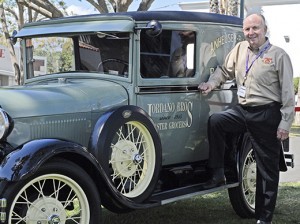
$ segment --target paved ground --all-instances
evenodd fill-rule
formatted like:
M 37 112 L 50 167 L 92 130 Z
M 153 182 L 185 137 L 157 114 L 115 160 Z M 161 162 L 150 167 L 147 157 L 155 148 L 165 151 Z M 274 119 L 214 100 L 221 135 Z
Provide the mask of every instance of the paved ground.
M 283 182 L 296 182 L 300 181 L 300 137 L 296 137 L 292 136 L 290 138 L 290 153 L 293 153 L 294 155 L 294 161 L 295 165 L 294 168 L 292 168 L 288 167 L 288 171 L 286 172 L 281 172 L 280 177 L 280 181 Z

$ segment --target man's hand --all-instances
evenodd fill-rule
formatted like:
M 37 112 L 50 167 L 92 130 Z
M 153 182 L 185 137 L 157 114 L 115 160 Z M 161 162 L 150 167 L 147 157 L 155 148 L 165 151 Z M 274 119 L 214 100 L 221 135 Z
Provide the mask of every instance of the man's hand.
M 198 87 L 198 89 L 203 95 L 207 95 L 208 93 L 212 91 L 212 86 L 210 84 L 206 83 L 202 82 L 204 83 L 200 83 Z
M 288 138 L 289 136 L 289 132 L 283 129 L 279 128 L 278 127 L 277 134 L 277 138 L 282 141 Z

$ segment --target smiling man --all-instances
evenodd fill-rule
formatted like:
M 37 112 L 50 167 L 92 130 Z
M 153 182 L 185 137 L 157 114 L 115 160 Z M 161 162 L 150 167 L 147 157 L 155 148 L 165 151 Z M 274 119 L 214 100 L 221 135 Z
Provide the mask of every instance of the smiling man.
M 205 95 L 227 80 L 236 79 L 237 87 L 238 103 L 235 107 L 219 113 L 212 114 L 208 123 L 208 135 L 210 151 L 209 158 L 208 167 L 211 171 L 212 177 L 206 184 L 206 188 L 211 188 L 225 184 L 226 180 L 224 174 L 225 133 L 249 133 L 254 151 L 257 164 L 257 176 L 255 210 L 255 215 L 257 222 L 263 224 L 265 223 L 270 224 L 272 220 L 277 198 L 279 175 L 279 164 L 281 145 L 281 141 L 288 138 L 290 128 L 292 124 L 294 116 L 294 104 L 293 71 L 290 59 L 286 52 L 282 49 L 271 44 L 269 40 L 266 36 L 267 30 L 266 22 L 264 16 L 260 14 L 253 14 L 246 17 L 243 24 L 243 30 L 246 41 L 238 43 L 232 51 L 227 56 L 224 64 L 217 68 L 206 83 L 201 83 L 198 88 Z

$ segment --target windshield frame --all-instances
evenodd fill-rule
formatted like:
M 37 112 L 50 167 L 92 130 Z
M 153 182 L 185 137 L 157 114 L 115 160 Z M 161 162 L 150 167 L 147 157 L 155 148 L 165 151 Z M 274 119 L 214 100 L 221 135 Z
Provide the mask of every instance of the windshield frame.
M 79 44 L 73 41 L 80 38 L 78 36 L 90 35 L 90 36 L 94 35 L 99 35 L 99 34 L 103 35 L 108 32 L 99 31 L 91 33 L 75 33 L 63 35 L 44 35 L 33 37 L 26 38 L 22 39 L 21 44 L 23 49 L 24 67 L 24 81 L 39 79 L 46 79 L 42 77 L 46 77 L 48 79 L 52 76 L 58 74 L 65 74 L 63 75 L 72 74 L 76 73 L 79 77 L 82 74 L 90 74 L 95 73 L 99 76 L 100 75 L 109 76 L 113 77 L 114 73 L 106 74 L 100 71 L 86 71 L 78 69 L 77 64 L 80 63 L 78 45 L 77 50 L 75 45 Z M 49 73 L 46 72 L 44 75 L 32 77 L 33 71 L 33 67 L 31 64 L 34 60 L 29 49 L 26 45 L 28 45 L 28 41 L 35 38 L 51 38 L 54 37 L 71 38 L 73 42 L 72 41 L 73 47 L 73 53 L 74 69 L 70 71 L 57 72 Z M 123 78 L 127 78 L 127 79 L 131 77 L 132 69 L 132 58 L 133 38 L 134 32 L 114 32 L 112 33 L 108 33 L 108 38 L 113 38 L 113 35 L 127 35 L 125 39 L 126 46 L 124 45 L 127 50 L 127 55 L 125 55 L 128 62 L 128 70 L 127 75 L 122 77 L 120 75 L 119 77 Z M 119 52 L 113 49 L 112 48 L 112 52 L 118 53 Z M 118 76 L 115 73 L 116 78 Z

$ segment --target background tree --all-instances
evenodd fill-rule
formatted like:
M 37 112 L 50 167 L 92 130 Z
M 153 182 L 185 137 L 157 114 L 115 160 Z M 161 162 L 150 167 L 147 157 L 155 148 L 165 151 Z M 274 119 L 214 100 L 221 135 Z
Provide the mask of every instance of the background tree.
M 296 107 L 300 107 L 300 82 L 299 84 L 300 80 L 300 77 L 296 77 L 293 79 L 294 87 L 295 95 Z M 294 120 L 294 124 L 296 125 L 300 125 L 300 112 L 296 112 Z
M 298 92 L 299 86 L 300 77 L 296 77 L 293 79 L 294 89 L 295 95 L 297 95 L 299 91 Z
M 57 7 L 51 3 L 46 0 L 41 1 L 43 5 L 34 5 L 31 1 L 21 0 L 1 0 L 0 5 L 0 15 L 3 35 L 4 37 L 4 42 L 8 49 L 10 54 L 10 56 L 13 66 L 15 77 L 15 83 L 18 84 L 22 83 L 23 78 L 21 73 L 22 67 L 20 68 L 15 50 L 10 38 L 10 34 L 12 33 L 12 30 L 19 30 L 23 27 L 25 22 L 31 22 L 36 21 L 40 19 L 47 18 L 63 16 L 63 13 L 59 9 L 60 7 L 63 11 L 63 5 L 57 4 L 59 6 Z M 42 8 L 42 6 L 48 9 L 47 11 Z M 20 63 L 21 65 L 24 63 Z
M 22 67 L 19 66 L 15 50 L 12 44 L 10 39 L 10 35 L 14 29 L 19 30 L 23 27 L 26 22 L 32 22 L 48 18 L 53 18 L 62 17 L 68 15 L 67 10 L 67 6 L 64 0 L 0 0 L 0 16 L 3 34 L 1 43 L 7 45 L 13 65 L 15 76 L 15 80 L 16 84 L 20 84 L 22 82 L 23 78 L 21 73 Z M 112 8 L 116 12 L 122 12 L 127 11 L 133 0 L 86 0 L 86 2 L 90 4 L 100 13 L 106 13 L 112 11 L 108 9 Z M 147 11 L 151 6 L 154 0 L 141 0 L 137 11 Z
M 8 22 L 6 18 L 5 10 L 3 0 L 0 3 L 0 20 L 1 18 L 2 31 L 4 35 L 7 45 L 10 55 L 14 71 L 15 77 L 15 82 L 20 85 L 21 75 L 20 69 L 16 55 L 16 53 L 13 45 L 10 39 L 8 24 Z M 11 15 L 14 16 L 14 14 Z
M 210 0 L 210 12 L 215 13 L 223 14 L 225 15 L 238 16 L 238 10 L 239 0 Z

